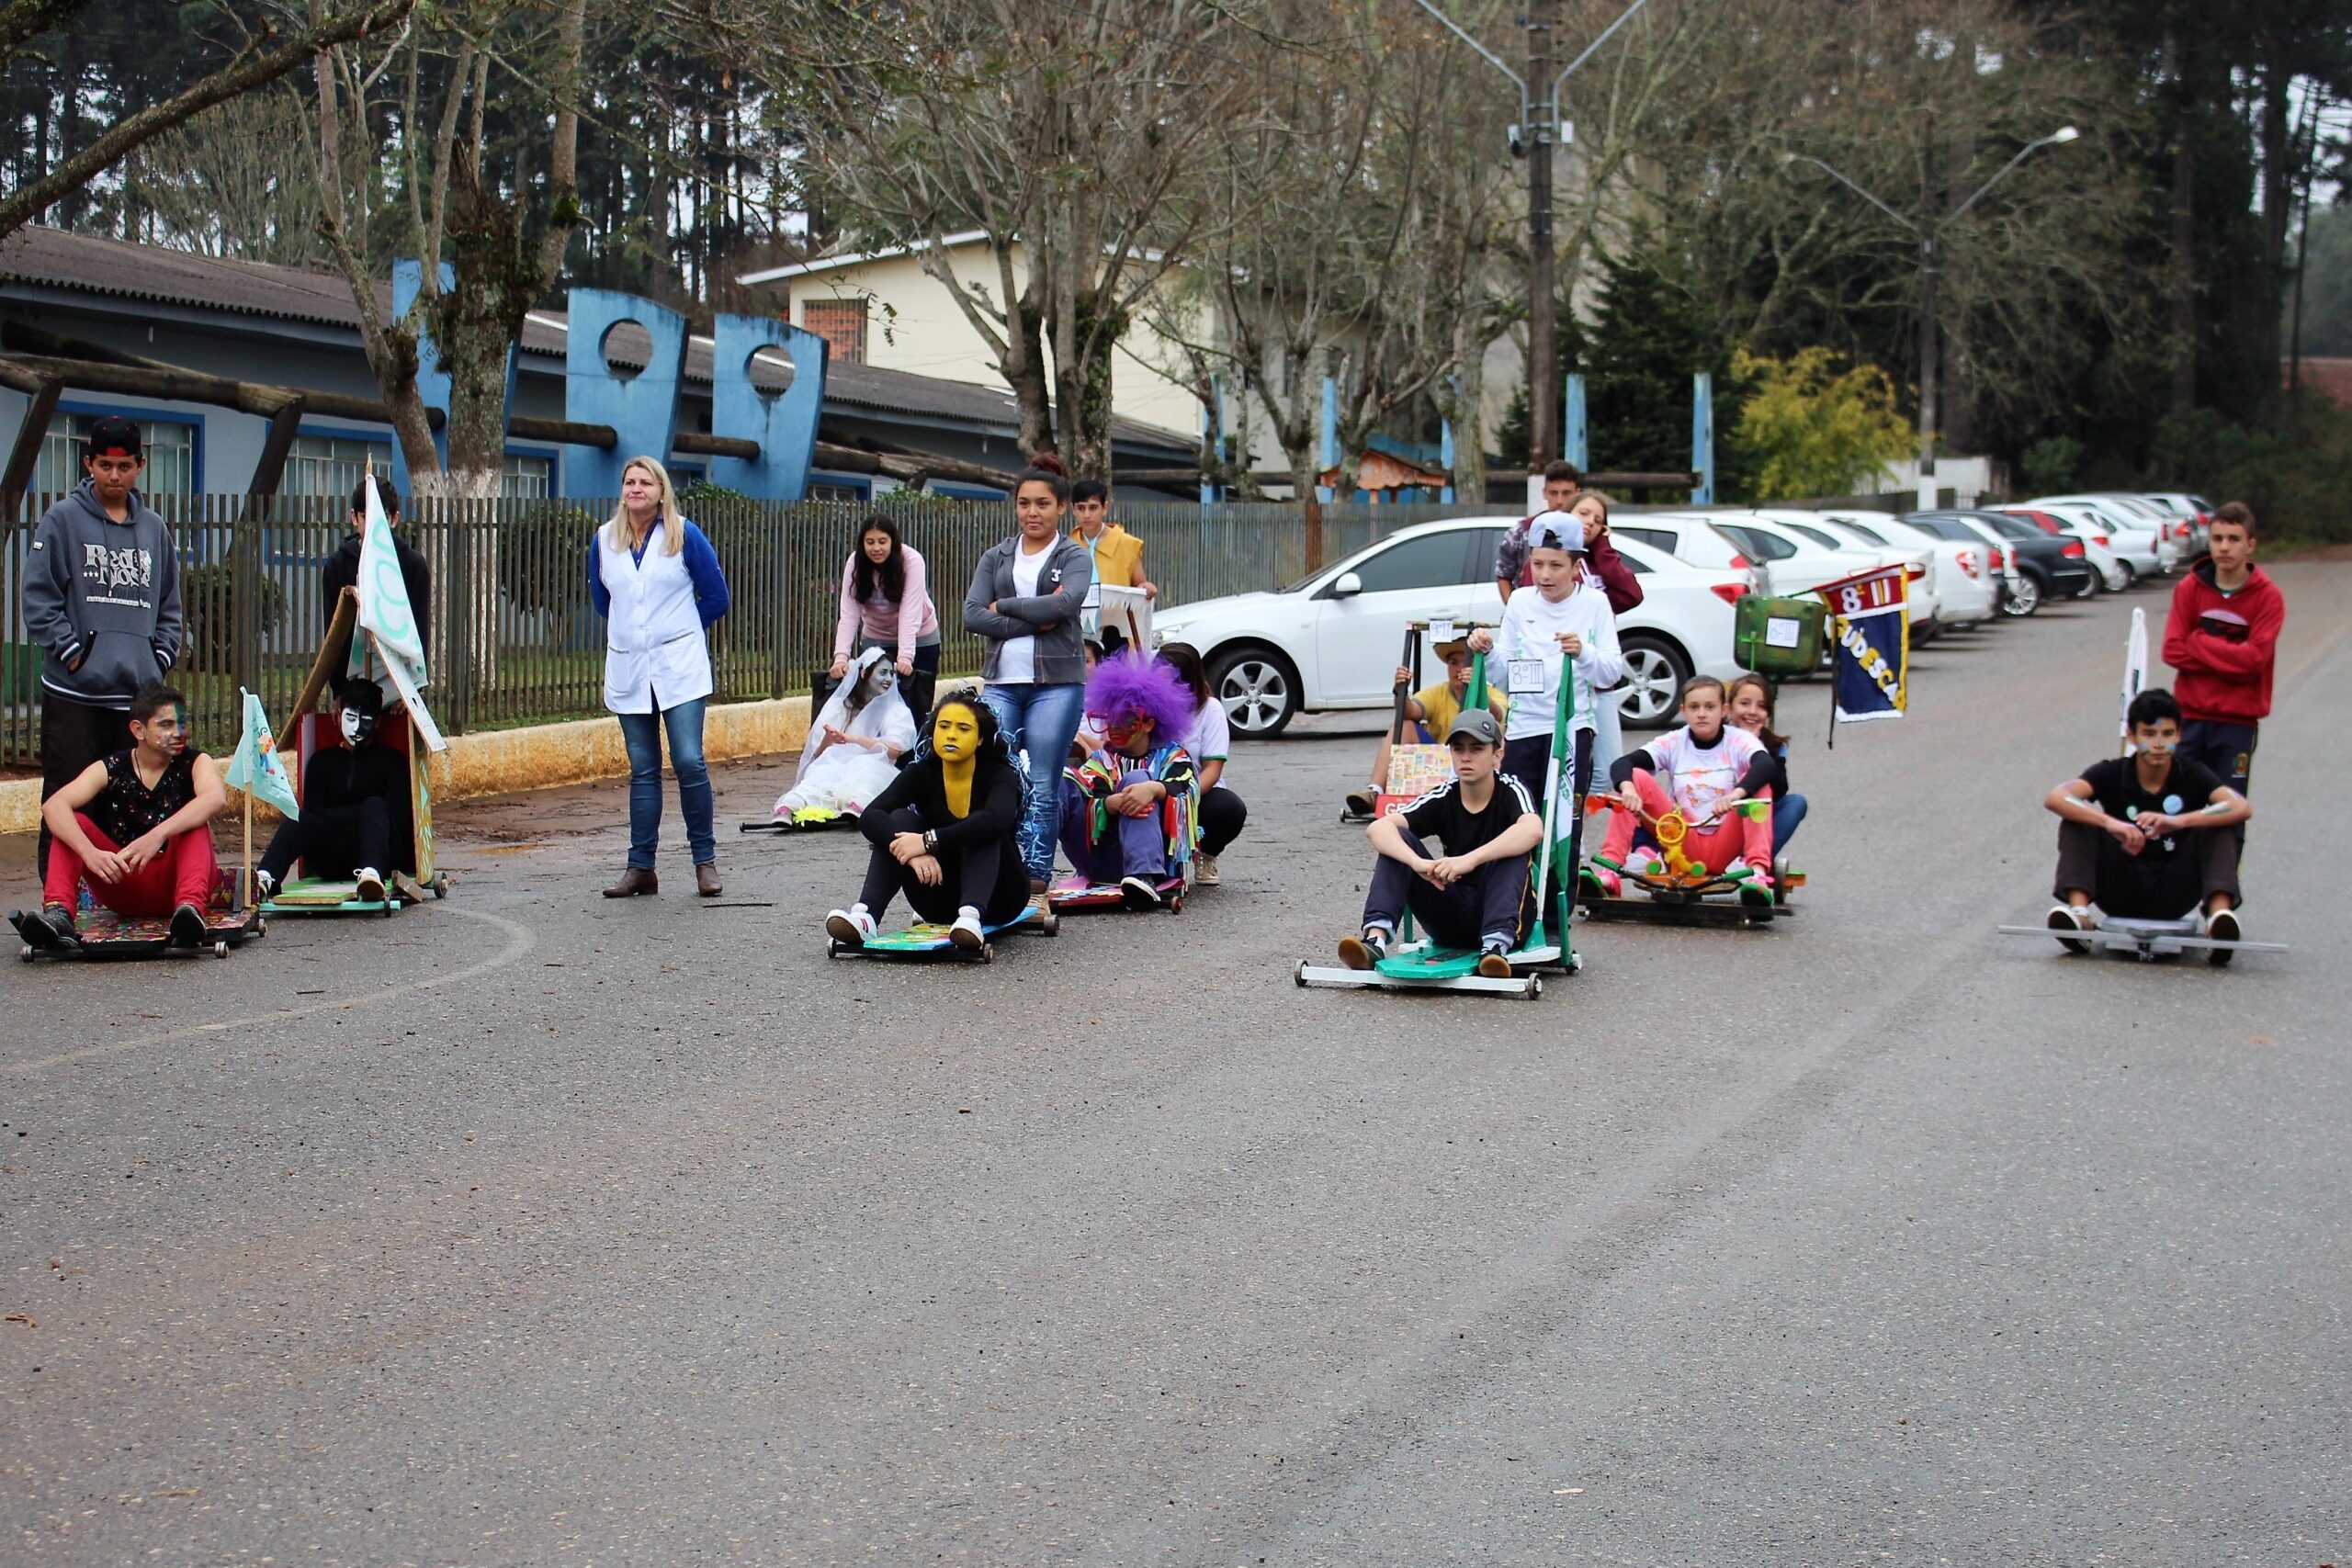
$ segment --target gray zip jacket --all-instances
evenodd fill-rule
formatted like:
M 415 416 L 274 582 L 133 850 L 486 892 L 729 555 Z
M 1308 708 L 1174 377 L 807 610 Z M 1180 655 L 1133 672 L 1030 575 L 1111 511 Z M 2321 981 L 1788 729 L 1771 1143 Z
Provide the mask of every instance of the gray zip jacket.
M 162 679 L 179 656 L 183 646 L 184 618 L 175 540 L 167 524 L 132 490 L 125 523 L 111 521 L 87 478 L 48 510 L 38 525 L 24 570 L 23 610 L 28 635 L 44 652 L 41 679 L 46 689 L 75 701 L 110 708 L 128 708 L 141 687 Z
M 1014 558 L 1019 535 L 990 547 L 978 564 L 963 608 L 963 627 L 985 638 L 984 681 L 998 681 L 1002 643 L 1009 637 L 1033 636 L 1036 684 L 1078 684 L 1084 681 L 1081 611 L 1085 594 L 1093 579 L 1088 548 L 1066 536 L 1058 536 L 1039 577 L 1039 595 L 1015 597 Z

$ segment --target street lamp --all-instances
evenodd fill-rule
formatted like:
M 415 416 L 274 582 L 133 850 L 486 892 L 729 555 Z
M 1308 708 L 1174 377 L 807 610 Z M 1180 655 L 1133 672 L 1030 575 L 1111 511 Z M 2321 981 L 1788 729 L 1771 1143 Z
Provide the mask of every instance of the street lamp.
M 1918 499 L 1922 511 L 1935 507 L 1934 447 L 1938 413 L 1939 349 L 1938 323 L 1939 231 L 1964 216 L 1983 197 L 2039 148 L 2077 141 L 2080 132 L 2071 124 L 2024 146 L 1973 193 L 1940 219 L 1929 218 L 1924 228 L 1821 159 L 1785 150 L 1778 155 L 1782 165 L 1801 162 L 1815 165 L 1854 191 L 1917 238 L 1919 247 L 1922 299 L 1919 327 Z
M 1556 136 L 1566 129 L 1560 116 L 1561 88 L 1648 0 L 1635 0 L 1576 58 L 1552 75 L 1552 35 L 1556 0 L 1535 0 L 1522 22 L 1529 35 L 1529 56 L 1524 75 L 1453 20 L 1432 0 L 1417 0 L 1423 8 L 1512 82 L 1519 91 L 1519 119 L 1513 133 L 1513 153 L 1524 151 L 1529 165 L 1530 229 L 1529 318 L 1530 468 L 1539 472 L 1557 454 L 1562 427 L 1556 402 L 1561 382 L 1556 371 L 1552 149 Z

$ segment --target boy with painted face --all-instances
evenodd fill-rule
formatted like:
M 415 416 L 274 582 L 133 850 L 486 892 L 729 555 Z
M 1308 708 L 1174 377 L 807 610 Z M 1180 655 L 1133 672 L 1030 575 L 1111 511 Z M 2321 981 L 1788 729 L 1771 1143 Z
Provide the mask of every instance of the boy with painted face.
M 2182 752 L 2181 708 L 2170 692 L 2151 688 L 2134 698 L 2126 714 L 2136 752 L 2131 759 L 2104 758 L 2048 794 L 2044 806 L 2061 818 L 2054 905 L 2046 922 L 2054 931 L 2096 929 L 2101 912 L 2117 917 L 2169 919 L 2199 913 L 2205 934 L 2222 941 L 2243 941 L 2237 873 L 2237 829 L 2252 814 L 2248 801 L 2208 766 Z M 2210 961 L 2225 965 L 2233 954 L 2217 948 Z
M 950 924 L 949 939 L 958 947 L 978 948 L 985 943 L 987 928 L 1012 919 L 1030 899 L 1029 879 L 1014 836 L 1023 809 L 1022 775 L 1010 759 L 989 708 L 968 695 L 955 693 L 938 701 L 924 740 L 895 780 L 862 811 L 857 824 L 873 847 L 858 902 L 827 916 L 827 934 L 846 945 L 861 946 L 876 933 L 878 918 L 901 891 L 922 921 Z
M 406 822 L 409 796 L 409 759 L 398 750 L 376 743 L 383 696 L 376 682 L 356 679 L 343 685 L 339 713 L 339 746 L 314 753 L 302 767 L 300 818 L 284 821 L 272 838 L 256 874 L 262 898 L 273 897 L 299 858 L 310 876 L 331 880 L 351 876 L 357 899 L 379 903 L 386 896 L 385 874 L 402 865 L 398 840 Z
M 207 824 L 226 806 L 226 788 L 214 760 L 187 745 L 185 696 L 173 687 L 152 682 L 138 692 L 130 707 L 132 747 L 92 763 L 43 802 L 42 816 L 52 840 L 45 870 L 43 919 L 23 928 L 27 941 L 44 947 L 74 944 L 80 888 L 85 882 L 96 899 L 120 916 L 170 919 L 173 945 L 195 948 L 207 940 L 204 914 L 225 893 Z
M 1088 728 L 1105 737 L 1102 747 L 1065 772 L 1061 790 L 1061 847 L 1076 872 L 1092 885 L 1118 884 L 1130 908 L 1155 908 L 1161 904 L 1159 882 L 1181 874 L 1196 840 L 1197 766 L 1182 742 L 1193 715 L 1191 696 L 1179 674 L 1164 663 L 1133 651 L 1105 658 L 1086 686 Z
M 1770 806 L 1775 761 L 1755 732 L 1729 723 L 1725 687 L 1714 677 L 1698 676 L 1684 684 L 1681 700 L 1683 726 L 1620 758 L 1611 765 L 1610 780 L 1625 808 L 1612 815 L 1603 849 L 1588 876 L 1612 897 L 1622 891 L 1618 870 L 1627 863 L 1641 811 L 1656 818 L 1679 810 L 1690 825 L 1681 853 L 1714 872 L 1745 876 L 1739 896 L 1746 904 L 1770 904 L 1771 895 L 1772 834 Z
M 1370 969 L 1391 950 L 1401 917 L 1408 908 L 1439 947 L 1482 949 L 1479 974 L 1492 977 L 1510 976 L 1509 954 L 1533 917 L 1529 859 L 1543 839 L 1543 818 L 1531 794 L 1514 775 L 1501 772 L 1503 728 L 1491 713 L 1475 709 L 1458 714 L 1445 737 L 1455 777 L 1419 797 L 1396 815 L 1375 819 L 1366 830 L 1379 854 L 1365 904 L 1361 934 L 1341 940 L 1339 955 L 1349 968 Z M 1430 853 L 1430 840 L 1442 845 L 1442 854 Z

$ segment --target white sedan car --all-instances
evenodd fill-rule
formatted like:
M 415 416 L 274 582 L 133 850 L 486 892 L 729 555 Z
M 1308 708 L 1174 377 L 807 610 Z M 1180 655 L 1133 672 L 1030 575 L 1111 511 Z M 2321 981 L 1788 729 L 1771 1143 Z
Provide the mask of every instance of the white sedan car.
M 1189 643 L 1203 654 L 1212 686 L 1237 735 L 1257 738 L 1277 734 L 1300 712 L 1383 709 L 1389 705 L 1407 622 L 1452 620 L 1458 625 L 1497 624 L 1503 609 L 1492 574 L 1497 549 L 1516 515 L 1436 522 L 1406 528 L 1284 590 L 1227 596 L 1162 610 L 1153 618 L 1156 641 Z M 1655 727 L 1671 718 L 1679 685 L 1695 672 L 1728 677 L 1739 669 L 1733 657 L 1733 603 L 1750 587 L 1745 568 L 1712 570 L 1694 567 L 1612 530 L 1621 555 L 1641 580 L 1645 603 L 1618 618 L 1620 641 L 1630 669 L 1626 685 L 1617 694 L 1627 727 Z
M 1934 619 L 1939 629 L 1984 624 L 1994 618 L 2000 570 L 1998 557 L 1988 559 L 1984 550 L 1922 535 L 1905 528 L 1888 513 L 1853 509 L 1833 509 L 1817 513 L 1822 526 L 1853 535 L 1866 542 L 1926 552 L 1933 562 L 1928 580 L 1934 588 Z

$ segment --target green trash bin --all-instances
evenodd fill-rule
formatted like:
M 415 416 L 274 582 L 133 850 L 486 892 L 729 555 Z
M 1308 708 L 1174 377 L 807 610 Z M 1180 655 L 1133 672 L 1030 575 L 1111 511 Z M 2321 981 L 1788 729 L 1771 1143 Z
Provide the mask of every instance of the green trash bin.
M 1818 667 L 1823 656 L 1826 606 L 1818 597 L 1774 598 L 1747 593 L 1735 604 L 1735 655 L 1745 669 L 1773 677 L 1805 674 Z

